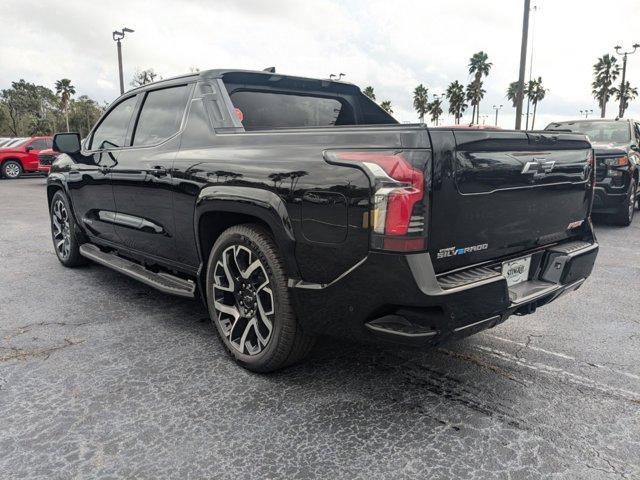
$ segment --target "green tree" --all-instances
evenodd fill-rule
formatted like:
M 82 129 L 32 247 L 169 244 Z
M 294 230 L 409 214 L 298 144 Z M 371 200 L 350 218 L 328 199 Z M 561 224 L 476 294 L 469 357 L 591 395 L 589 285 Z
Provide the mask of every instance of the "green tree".
M 442 100 L 439 98 L 434 98 L 434 100 L 428 103 L 427 107 L 431 117 L 431 120 L 437 127 L 439 119 L 443 112 L 442 105 Z
M 592 93 L 594 97 L 598 102 L 601 112 L 601 118 L 605 118 L 606 110 L 606 105 L 610 98 L 615 92 L 613 84 L 620 72 L 620 68 L 615 57 L 606 53 L 603 57 L 599 57 L 597 61 L 593 66 L 594 80 L 592 84 Z
M 527 87 L 527 95 L 529 99 L 533 105 L 533 113 L 531 129 L 534 129 L 537 107 L 538 103 L 544 99 L 549 89 L 544 88 L 541 77 L 539 77 L 536 79 L 530 80 Z
M 71 80 L 65 78 L 57 81 L 56 80 L 55 87 L 56 94 L 60 96 L 60 109 L 64 112 L 66 121 L 66 128 L 69 132 L 69 117 L 68 110 L 69 102 L 71 98 L 76 92 L 75 87 L 71 84 Z
M 76 131 L 80 133 L 81 137 L 85 137 L 89 132 L 93 125 L 97 122 L 104 110 L 99 106 L 97 102 L 85 95 L 81 95 L 77 100 L 72 100 L 70 107 L 70 115 L 69 120 L 72 131 Z
M 388 113 L 393 115 L 393 111 L 391 101 L 387 100 L 380 102 L 380 107 Z
M 638 89 L 631 86 L 629 81 L 625 81 L 624 88 L 624 99 L 622 103 L 622 111 L 621 117 L 623 117 L 625 112 L 628 107 L 630 102 L 636 98 L 638 94 Z M 619 88 L 615 88 L 613 92 L 617 101 L 620 101 L 622 96 Z
M 377 99 L 376 98 L 373 87 L 372 86 L 368 86 L 363 90 L 363 94 L 370 98 L 370 99 L 374 101 Z
M 135 87 L 139 87 L 153 82 L 157 80 L 161 80 L 163 78 L 155 72 L 153 68 L 143 70 L 137 70 L 135 74 L 130 83 L 131 86 Z
M 486 92 L 482 87 L 482 82 L 474 80 L 469 84 L 467 85 L 466 94 L 466 99 L 473 107 L 472 115 L 472 119 L 471 123 L 475 123 L 476 112 L 478 112 L 477 122 L 479 122 L 479 105 L 480 101 L 483 97 Z
M 423 84 L 419 84 L 414 90 L 413 95 L 413 105 L 419 117 L 421 123 L 424 123 L 424 117 L 428 112 L 428 90 Z
M 473 89 L 476 93 L 481 92 L 483 93 L 479 96 L 474 96 L 474 102 L 472 102 L 473 109 L 472 116 L 472 123 L 474 123 L 474 118 L 477 118 L 477 123 L 479 123 L 479 117 L 480 113 L 479 104 L 484 95 L 485 91 L 482 84 L 482 78 L 488 76 L 492 66 L 492 62 L 488 62 L 488 54 L 482 51 L 479 51 L 472 55 L 472 56 L 469 60 L 469 74 L 474 76 L 474 81 L 476 85 Z
M 44 101 L 42 97 L 44 87 L 40 87 L 34 84 L 22 80 L 12 82 L 11 88 L 1 90 L 0 95 L 4 110 L 7 116 L 6 128 L 4 126 L 4 133 L 8 133 L 12 136 L 24 136 L 29 134 L 30 126 L 33 122 L 33 117 L 42 116 L 42 112 L 44 105 Z
M 449 113 L 454 116 L 456 125 L 460 123 L 460 119 L 468 106 L 465 102 L 465 92 L 464 87 L 459 81 L 454 81 L 448 86 L 445 94 L 449 104 Z

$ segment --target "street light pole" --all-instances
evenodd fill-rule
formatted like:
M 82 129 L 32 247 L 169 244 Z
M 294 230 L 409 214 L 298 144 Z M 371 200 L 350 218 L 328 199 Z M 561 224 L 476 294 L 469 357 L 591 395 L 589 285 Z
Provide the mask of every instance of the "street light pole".
M 583 114 L 585 119 L 588 118 L 589 114 L 593 114 L 593 109 L 587 109 L 583 110 L 579 110 L 579 111 L 582 117 Z
M 532 70 L 534 54 L 534 46 L 535 20 L 536 16 L 534 14 L 531 29 L 531 47 L 530 52 L 529 71 L 528 84 L 530 84 L 532 79 Z M 526 125 L 525 129 L 528 130 L 529 122 L 530 103 L 530 98 L 527 94 L 527 101 L 526 114 L 527 112 L 526 121 Z M 532 9 L 535 14 L 538 8 L 535 4 Z
M 515 129 L 521 129 L 521 124 L 522 108 L 524 92 L 524 82 L 526 66 L 528 32 L 530 5 L 530 0 L 524 0 L 524 7 L 523 22 L 522 37 L 520 61 L 519 76 L 516 100 L 516 116 Z
M 126 33 L 131 33 L 135 31 L 126 27 L 119 31 L 113 31 L 112 36 L 113 40 L 116 41 L 117 45 L 118 66 L 119 72 L 119 78 L 120 94 L 122 95 L 124 92 L 123 67 L 122 64 L 122 54 L 121 41 L 124 37 Z
M 493 109 L 495 110 L 495 126 L 499 125 L 498 124 L 498 116 L 499 110 L 504 106 L 502 105 L 497 105 L 499 106 L 493 105 Z
M 633 54 L 640 45 L 640 44 L 633 44 L 633 50 L 631 51 L 622 52 L 622 46 L 615 46 L 615 50 L 618 55 L 622 55 L 623 59 L 622 79 L 620 89 L 620 98 L 619 113 L 618 117 L 622 118 L 624 114 L 624 110 L 626 81 L 626 73 L 627 57 L 629 54 Z

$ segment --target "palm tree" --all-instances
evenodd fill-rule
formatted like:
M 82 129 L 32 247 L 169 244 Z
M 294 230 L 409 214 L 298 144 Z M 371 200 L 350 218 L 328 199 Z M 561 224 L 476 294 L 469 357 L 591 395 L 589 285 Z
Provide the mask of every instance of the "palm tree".
M 601 118 L 605 118 L 606 108 L 606 104 L 614 92 L 613 84 L 620 72 L 620 67 L 617 63 L 617 59 L 611 55 L 605 54 L 597 60 L 593 67 L 595 79 L 592 84 L 592 93 L 594 97 L 598 101 L 601 111 Z
M 384 101 L 380 103 L 380 107 L 388 113 L 393 115 L 393 111 L 391 101 L 387 100 Z
M 434 100 L 427 105 L 428 111 L 431 115 L 431 121 L 438 127 L 438 121 L 443 112 L 442 105 L 442 100 L 436 97 Z
M 61 109 L 65 112 L 66 126 L 67 131 L 69 131 L 69 117 L 68 110 L 69 102 L 71 98 L 76 92 L 75 87 L 71 83 L 70 79 L 64 78 L 55 82 L 56 95 L 60 95 L 60 103 Z
M 460 123 L 460 118 L 468 106 L 465 102 L 465 94 L 464 87 L 459 81 L 453 81 L 448 87 L 445 94 L 449 104 L 449 113 L 454 115 L 456 125 Z
M 506 98 L 512 102 L 513 109 L 517 107 L 517 96 L 519 81 L 515 81 L 510 83 L 506 93 Z M 526 86 L 525 89 L 526 91 Z
M 473 107 L 471 124 L 475 122 L 476 112 L 478 112 L 477 120 L 479 124 L 479 108 L 478 108 L 480 101 L 483 97 L 486 92 L 482 87 L 482 82 L 474 81 L 467 85 L 466 94 L 466 100 L 468 100 Z
M 638 93 L 638 89 L 631 86 L 629 81 L 625 81 L 624 88 L 624 99 L 622 103 L 622 111 L 620 117 L 623 117 L 625 112 L 629 105 L 629 102 L 637 97 Z M 620 101 L 621 97 L 620 90 L 619 88 L 614 88 L 613 92 L 617 101 Z
M 479 113 L 480 115 L 479 105 L 480 101 L 483 97 L 485 92 L 482 88 L 482 80 L 483 76 L 488 76 L 493 63 L 488 62 L 488 54 L 482 51 L 479 51 L 472 56 L 469 60 L 469 74 L 474 76 L 474 82 L 477 83 L 476 91 L 482 91 L 482 95 L 477 98 L 477 103 L 473 105 L 472 123 L 473 123 L 473 119 L 477 114 L 477 119 L 479 124 Z
M 375 101 L 376 99 L 376 98 L 373 87 L 372 86 L 368 86 L 363 90 L 363 94 L 370 98 L 370 99 Z
M 421 123 L 424 123 L 424 117 L 428 112 L 428 89 L 421 84 L 420 84 L 414 89 L 414 93 L 413 104 L 414 108 L 418 114 Z
M 527 94 L 529 99 L 534 106 L 533 113 L 531 129 L 534 129 L 536 113 L 537 109 L 537 104 L 544 99 L 548 90 L 543 86 L 541 76 L 536 79 L 530 80 L 527 89 Z

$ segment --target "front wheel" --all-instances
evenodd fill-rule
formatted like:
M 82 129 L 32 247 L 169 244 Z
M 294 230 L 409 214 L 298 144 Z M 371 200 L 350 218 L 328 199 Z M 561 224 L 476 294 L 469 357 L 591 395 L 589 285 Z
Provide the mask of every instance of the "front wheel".
M 86 259 L 82 257 L 79 251 L 80 244 L 75 233 L 75 222 L 67 198 L 63 192 L 59 190 L 53 196 L 50 209 L 51 227 L 52 238 L 56 255 L 61 263 L 67 267 L 75 267 L 87 263 Z
M 4 177 L 8 179 L 17 179 L 22 175 L 23 171 L 21 164 L 19 162 L 12 160 L 8 160 L 2 164 L 1 172 Z
M 613 220 L 616 225 L 624 226 L 628 226 L 632 223 L 635 211 L 636 198 L 637 186 L 634 179 L 631 182 L 626 200 L 619 208 L 618 212 L 614 215 Z
M 209 257 L 207 275 L 207 298 L 210 315 L 226 348 L 235 360 L 245 368 L 258 372 L 269 372 L 294 364 L 308 354 L 315 340 L 303 332 L 294 314 L 288 290 L 283 262 L 274 241 L 268 232 L 259 225 L 246 224 L 232 227 L 223 232 L 215 243 Z

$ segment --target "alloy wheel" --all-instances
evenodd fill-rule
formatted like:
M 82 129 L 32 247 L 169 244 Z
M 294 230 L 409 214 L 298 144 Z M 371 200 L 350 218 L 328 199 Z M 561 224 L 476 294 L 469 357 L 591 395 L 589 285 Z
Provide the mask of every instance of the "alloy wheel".
M 19 177 L 20 173 L 20 166 L 15 163 L 10 163 L 5 166 L 4 172 L 5 170 L 5 175 L 9 178 L 15 178 Z
M 269 342 L 273 332 L 274 299 L 267 270 L 257 255 L 248 248 L 242 245 L 234 244 L 225 249 L 216 263 L 214 271 L 213 298 L 218 325 L 231 346 L 241 354 L 256 355 L 263 351 Z
M 53 231 L 54 243 L 57 253 L 62 259 L 66 259 L 69 257 L 71 250 L 71 236 L 69 215 L 63 200 L 57 199 L 53 206 L 51 215 Z

